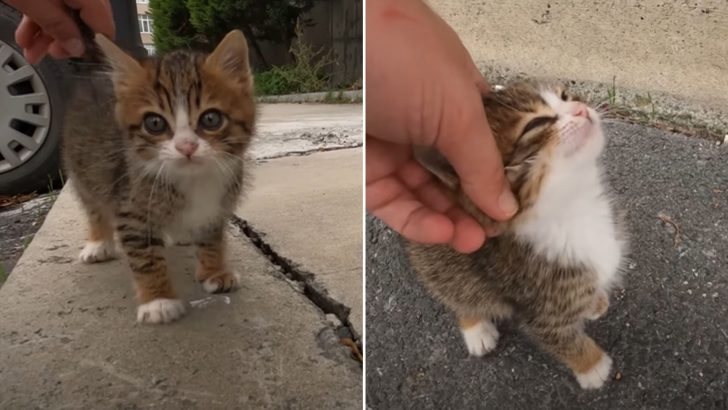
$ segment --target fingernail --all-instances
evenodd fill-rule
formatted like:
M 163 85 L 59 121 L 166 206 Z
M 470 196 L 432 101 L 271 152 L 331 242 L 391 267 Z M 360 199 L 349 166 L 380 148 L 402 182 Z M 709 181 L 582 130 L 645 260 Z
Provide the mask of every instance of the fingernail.
M 72 39 L 66 40 L 61 43 L 62 48 L 72 55 L 75 56 L 80 56 L 84 53 L 84 48 L 83 44 L 80 39 L 74 38 Z
M 516 199 L 507 184 L 504 189 L 499 198 L 499 205 L 502 211 L 509 217 L 513 216 L 518 210 L 518 203 Z

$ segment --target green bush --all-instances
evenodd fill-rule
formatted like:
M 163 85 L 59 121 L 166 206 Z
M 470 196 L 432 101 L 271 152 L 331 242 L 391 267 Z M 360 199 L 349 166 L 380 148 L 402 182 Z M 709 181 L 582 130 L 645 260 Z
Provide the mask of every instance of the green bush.
M 260 95 L 278 95 L 292 93 L 295 86 L 289 83 L 285 76 L 280 75 L 278 67 L 255 75 L 255 83 L 256 93 Z
M 257 92 L 262 95 L 273 95 L 324 91 L 328 89 L 329 76 L 326 72 L 326 67 L 335 63 L 332 52 L 322 55 L 323 49 L 315 50 L 302 40 L 303 29 L 300 21 L 295 28 L 296 37 L 289 51 L 293 55 L 294 63 L 282 66 L 277 66 L 267 71 L 258 73 L 255 78 Z

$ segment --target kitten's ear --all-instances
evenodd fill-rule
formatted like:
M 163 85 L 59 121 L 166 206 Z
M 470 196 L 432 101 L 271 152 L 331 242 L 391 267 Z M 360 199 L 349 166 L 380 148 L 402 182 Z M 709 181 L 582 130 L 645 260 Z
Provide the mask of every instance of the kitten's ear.
M 116 87 L 122 86 L 129 77 L 139 73 L 143 70 L 139 62 L 126 53 L 113 42 L 102 34 L 96 34 L 95 41 L 103 52 L 113 71 L 113 80 Z
M 453 167 L 445 157 L 440 152 L 433 148 L 429 147 L 415 147 L 413 152 L 416 160 L 425 168 L 437 177 L 444 185 L 450 189 L 455 190 L 459 187 L 459 177 Z
M 205 66 L 222 71 L 230 77 L 242 85 L 247 86 L 252 86 L 252 77 L 250 72 L 248 48 L 246 39 L 242 32 L 238 30 L 233 30 L 227 34 L 205 61 Z

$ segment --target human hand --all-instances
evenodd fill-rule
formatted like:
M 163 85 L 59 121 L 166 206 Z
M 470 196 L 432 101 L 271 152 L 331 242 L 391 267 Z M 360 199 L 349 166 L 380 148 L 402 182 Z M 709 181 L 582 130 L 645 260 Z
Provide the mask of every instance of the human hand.
M 454 31 L 420 0 L 368 0 L 367 5 L 367 81 L 366 202 L 371 212 L 410 240 L 423 243 L 448 243 L 459 252 L 472 252 L 482 246 L 486 237 L 483 227 L 463 211 L 442 192 L 431 175 L 413 159 L 412 145 L 434 146 L 448 159 L 458 173 L 463 190 L 486 214 L 497 220 L 507 220 L 517 212 L 518 205 L 505 178 L 501 159 L 487 121 L 482 104 L 482 95 L 488 92 L 488 86 Z
M 110 38 L 114 38 L 115 30 L 111 8 L 108 0 L 5 0 L 8 4 L 15 8 L 23 14 L 23 18 L 15 33 L 16 42 L 23 48 L 24 56 L 31 64 L 35 64 L 48 54 L 55 58 L 79 57 L 85 53 L 80 31 L 72 15 L 72 10 L 77 10 L 80 14 L 81 19 L 95 32 L 104 34 Z

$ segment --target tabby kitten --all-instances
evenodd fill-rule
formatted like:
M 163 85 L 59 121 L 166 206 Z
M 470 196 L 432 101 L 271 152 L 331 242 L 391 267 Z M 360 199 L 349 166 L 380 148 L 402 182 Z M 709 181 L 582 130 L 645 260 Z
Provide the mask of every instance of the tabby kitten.
M 249 65 L 247 42 L 240 31 L 231 31 L 210 55 L 187 51 L 175 51 L 156 58 L 135 60 L 102 35 L 96 35 L 96 42 L 111 66 L 111 74 L 96 75 L 78 84 L 66 120 L 63 151 L 64 161 L 76 191 L 86 211 L 89 227 L 88 240 L 80 255 L 81 262 L 90 263 L 100 262 L 115 257 L 114 234 L 115 230 L 128 258 L 138 299 L 137 320 L 144 323 L 167 323 L 180 318 L 185 312 L 185 305 L 177 296 L 169 280 L 166 263 L 162 253 L 165 237 L 191 241 L 197 248 L 196 278 L 208 293 L 230 292 L 238 288 L 239 279 L 225 262 L 225 223 L 240 198 L 245 171 L 243 157 L 251 139 L 255 118 L 252 77 Z
M 457 253 L 447 246 L 407 244 L 411 263 L 431 293 L 456 313 L 470 355 L 482 356 L 495 348 L 499 333 L 493 322 L 511 317 L 516 319 L 525 333 L 571 368 L 582 388 L 600 388 L 610 375 L 612 360 L 584 331 L 585 319 L 597 319 L 607 311 L 608 292 L 618 278 L 625 244 L 602 179 L 598 158 L 604 146 L 604 138 L 597 112 L 567 95 L 562 87 L 519 82 L 484 97 L 484 107 L 505 164 L 507 177 L 520 203 L 520 211 L 510 222 L 491 227 L 501 232 L 500 236 L 489 239 L 481 249 L 469 255 Z M 458 202 L 484 225 L 495 225 L 463 194 L 453 168 L 436 151 L 418 150 L 415 157 L 435 174 Z

